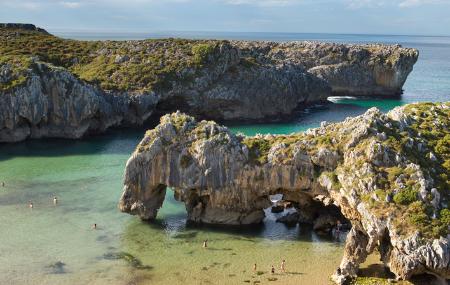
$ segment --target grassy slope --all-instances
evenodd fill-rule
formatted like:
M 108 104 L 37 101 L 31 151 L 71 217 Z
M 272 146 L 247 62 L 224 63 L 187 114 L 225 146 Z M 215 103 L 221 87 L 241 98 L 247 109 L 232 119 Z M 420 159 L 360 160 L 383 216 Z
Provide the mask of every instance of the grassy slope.
M 24 83 L 30 74 L 26 71 L 34 66 L 30 57 L 35 57 L 40 61 L 66 68 L 81 79 L 97 84 L 105 90 L 121 90 L 142 92 L 161 89 L 171 86 L 171 80 L 176 78 L 180 80 L 189 80 L 193 73 L 205 63 L 221 42 L 217 41 L 203 41 L 172 39 L 136 41 L 82 41 L 62 39 L 49 34 L 34 31 L 6 28 L 0 28 L 0 66 L 7 63 L 11 64 L 13 72 L 12 79 L 7 82 L 0 82 L 0 90 L 7 90 Z M 183 74 L 181 73 L 191 68 L 191 73 Z

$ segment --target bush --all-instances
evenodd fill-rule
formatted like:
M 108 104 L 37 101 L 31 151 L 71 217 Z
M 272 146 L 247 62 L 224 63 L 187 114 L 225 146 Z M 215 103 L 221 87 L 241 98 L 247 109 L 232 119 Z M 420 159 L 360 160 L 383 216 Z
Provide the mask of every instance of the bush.
M 192 48 L 192 52 L 194 56 L 194 63 L 201 65 L 207 62 L 209 56 L 214 50 L 214 46 L 211 44 L 203 43 L 205 44 L 198 44 L 193 46 Z
M 450 210 L 448 209 L 442 209 L 440 212 L 440 220 L 442 224 L 448 227 L 449 225 L 450 227 Z
M 407 205 L 412 203 L 413 202 L 417 201 L 417 198 L 418 192 L 410 187 L 407 188 L 402 190 L 396 194 L 394 195 L 393 199 L 396 204 Z

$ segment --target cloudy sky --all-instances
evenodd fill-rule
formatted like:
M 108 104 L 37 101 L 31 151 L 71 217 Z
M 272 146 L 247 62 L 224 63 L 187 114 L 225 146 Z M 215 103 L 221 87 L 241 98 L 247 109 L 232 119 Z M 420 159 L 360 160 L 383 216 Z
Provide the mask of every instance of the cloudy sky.
M 24 22 L 33 23 L 51 31 L 130 31 L 143 32 L 172 31 L 230 31 L 253 32 L 302 32 L 378 34 L 450 35 L 450 0 L 61 0 L 0 0 L 0 22 Z

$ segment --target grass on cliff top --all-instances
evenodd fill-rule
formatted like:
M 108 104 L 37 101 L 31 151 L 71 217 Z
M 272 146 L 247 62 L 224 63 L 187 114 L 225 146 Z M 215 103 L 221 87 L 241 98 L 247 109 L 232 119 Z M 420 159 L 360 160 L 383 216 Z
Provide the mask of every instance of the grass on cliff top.
M 182 82 L 191 80 L 196 69 L 206 64 L 221 42 L 217 41 L 205 41 L 174 39 L 148 40 L 138 41 L 83 41 L 63 39 L 52 35 L 34 31 L 5 28 L 0 28 L 0 52 L 3 62 L 10 62 L 17 58 L 36 57 L 41 61 L 50 63 L 54 65 L 66 68 L 80 78 L 89 82 L 97 84 L 107 90 L 136 91 L 143 92 L 163 89 L 171 86 L 174 79 Z M 0 83 L 0 89 L 6 90 L 24 82 L 23 77 L 16 83 Z M 15 72 L 20 74 L 20 70 Z
M 6 91 L 11 89 L 17 86 L 19 86 L 25 83 L 27 79 L 28 72 L 32 67 L 32 61 L 30 57 L 26 56 L 18 56 L 4 55 L 0 55 L 0 67 L 4 65 L 8 65 L 11 67 L 10 70 L 11 73 L 7 75 L 10 79 L 6 82 L 0 82 L 0 91 Z

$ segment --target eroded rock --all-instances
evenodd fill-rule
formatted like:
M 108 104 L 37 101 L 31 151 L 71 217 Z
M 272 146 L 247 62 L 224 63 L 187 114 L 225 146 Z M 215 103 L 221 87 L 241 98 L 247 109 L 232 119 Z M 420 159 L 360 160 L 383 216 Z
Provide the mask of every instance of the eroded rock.
M 450 131 L 450 103 L 408 105 L 394 110 L 386 115 L 373 108 L 360 116 L 297 134 L 275 136 L 271 135 L 250 137 L 236 136 L 225 127 L 210 121 L 200 121 L 179 112 L 161 117 L 161 124 L 147 133 L 127 163 L 124 181 L 124 191 L 119 204 L 122 211 L 148 219 L 154 218 L 162 204 L 166 185 L 174 190 L 176 199 L 185 202 L 189 220 L 201 223 L 242 225 L 261 222 L 264 217 L 263 210 L 271 206 L 269 195 L 282 194 L 284 200 L 292 202 L 299 211 L 310 213 L 311 205 L 319 202 L 324 208 L 337 209 L 353 226 L 347 238 L 344 256 L 339 271 L 332 278 L 339 283 L 356 276 L 359 264 L 377 248 L 385 264 L 400 279 L 407 279 L 414 275 L 429 273 L 445 278 L 450 278 L 450 253 L 448 239 L 448 182 L 444 179 L 449 172 L 450 154 L 441 147 L 445 142 Z M 434 148 L 437 160 L 413 151 L 402 143 L 419 134 L 424 148 Z M 438 127 L 430 122 L 442 122 Z M 384 132 L 386 136 L 378 136 Z

